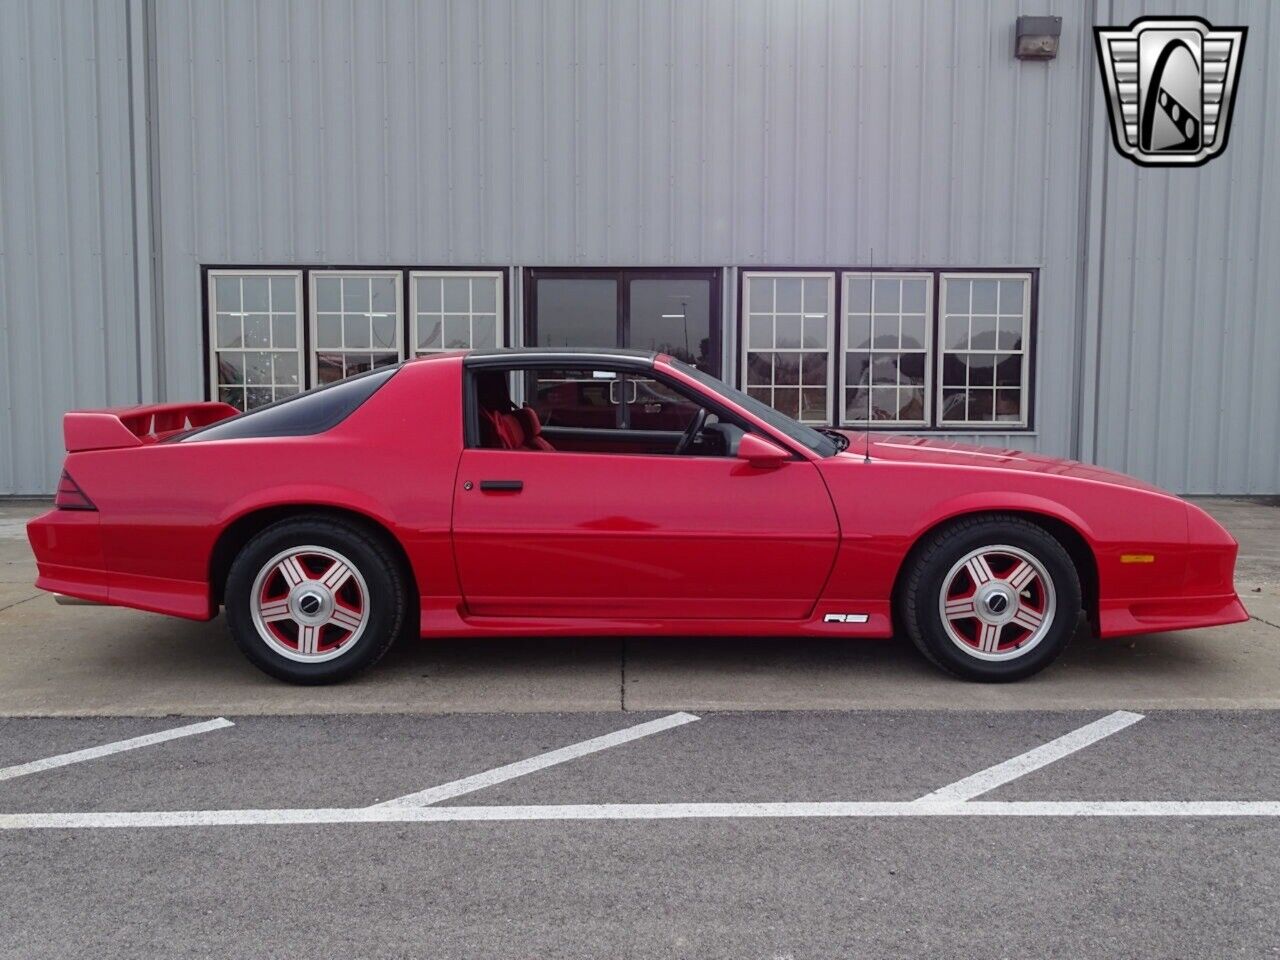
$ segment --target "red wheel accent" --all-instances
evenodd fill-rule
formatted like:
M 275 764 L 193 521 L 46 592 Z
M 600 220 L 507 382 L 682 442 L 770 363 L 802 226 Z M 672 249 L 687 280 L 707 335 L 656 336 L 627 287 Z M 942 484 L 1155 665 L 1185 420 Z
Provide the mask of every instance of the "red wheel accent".
M 305 661 L 327 660 L 339 655 L 362 635 L 369 618 L 368 589 L 362 576 L 350 561 L 335 551 L 317 546 L 291 548 L 273 558 L 261 569 L 255 582 L 252 603 L 253 619 L 263 638 L 279 652 L 291 659 Z
M 1046 569 L 1037 558 L 1017 547 L 997 545 L 975 550 L 956 563 L 945 578 L 939 605 L 945 631 L 951 640 L 971 655 L 993 660 L 1012 659 L 1026 652 L 1043 638 L 1052 622 L 1055 606 L 1053 584 Z

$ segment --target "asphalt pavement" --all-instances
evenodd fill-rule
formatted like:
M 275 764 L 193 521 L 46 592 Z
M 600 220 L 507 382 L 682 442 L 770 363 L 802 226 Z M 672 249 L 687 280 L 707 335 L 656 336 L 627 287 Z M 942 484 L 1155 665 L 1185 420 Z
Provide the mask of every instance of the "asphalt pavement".
M 188 718 L 11 719 L 0 721 L 0 902 L 5 920 L 0 957 L 805 957 L 1266 957 L 1280 954 L 1280 802 L 1280 720 L 1275 713 L 1185 711 L 1123 716 L 1119 728 L 1024 773 L 1016 761 L 1108 719 L 1102 712 L 916 712 L 687 714 L 656 732 L 522 773 L 510 766 L 660 719 L 664 714 L 588 714 L 230 718 L 232 725 L 10 777 L 3 771 L 188 725 Z M 918 798 L 994 767 L 998 783 L 970 801 L 997 813 L 926 815 Z M 441 820 L 406 820 L 380 804 L 431 786 L 462 782 L 467 792 L 435 807 Z M 112 815 L 130 811 L 140 824 L 154 810 L 177 816 L 176 826 L 110 825 Z M 1260 801 L 1261 815 L 1215 816 L 1210 801 Z M 261 810 L 314 814 L 295 823 L 245 823 Z M 1078 800 L 1074 813 L 1033 813 L 1038 804 Z M 50 828 L 48 814 L 84 814 L 74 828 Z M 334 823 L 345 810 L 381 816 L 384 820 Z M 495 769 L 503 779 L 476 786 L 476 776 Z M 1176 815 L 1143 813 L 1176 802 Z M 1137 813 L 1106 814 L 1126 800 Z

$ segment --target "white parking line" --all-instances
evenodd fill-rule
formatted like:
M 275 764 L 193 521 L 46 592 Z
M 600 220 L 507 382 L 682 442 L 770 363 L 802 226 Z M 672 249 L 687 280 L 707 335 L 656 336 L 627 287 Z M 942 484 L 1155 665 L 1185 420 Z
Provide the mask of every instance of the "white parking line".
M 232 722 L 224 718 L 218 718 L 211 720 L 192 724 L 168 730 L 102 745 L 0 769 L 0 781 L 7 780 L 160 743 L 175 739 L 233 726 Z
M 1143 715 L 1126 711 L 1118 711 L 1020 755 L 1007 760 L 918 798 L 917 803 L 930 803 L 938 801 L 967 801 L 1076 752 L 1143 719 Z
M 374 805 L 373 809 L 408 806 L 424 806 L 472 792 L 593 753 L 701 719 L 689 713 L 678 712 L 659 719 L 643 723 L 474 775 Z
M 194 827 L 339 824 L 546 821 L 619 821 L 687 819 L 1001 817 L 1063 818 L 1091 817 L 1102 818 L 1163 817 L 1192 818 L 1246 817 L 1263 818 L 1280 817 L 1280 801 L 1033 801 L 1011 802 L 975 801 L 870 801 L 866 802 L 684 803 L 506 806 L 384 806 L 324 809 L 237 809 L 233 810 L 0 814 L 0 830 Z

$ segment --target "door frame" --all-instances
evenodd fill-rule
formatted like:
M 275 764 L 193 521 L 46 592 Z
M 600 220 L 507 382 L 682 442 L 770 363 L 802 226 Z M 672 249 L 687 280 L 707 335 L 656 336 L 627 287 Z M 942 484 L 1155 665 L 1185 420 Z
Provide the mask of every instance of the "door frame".
M 617 348 L 624 348 L 630 332 L 630 305 L 629 288 L 632 280 L 691 279 L 706 280 L 710 285 L 709 316 L 709 353 L 714 369 L 705 371 L 718 378 L 722 376 L 722 350 L 724 319 L 722 309 L 722 268 L 716 267 L 530 267 L 523 270 L 523 326 L 524 344 L 529 347 L 537 346 L 537 279 L 615 279 L 617 289 Z

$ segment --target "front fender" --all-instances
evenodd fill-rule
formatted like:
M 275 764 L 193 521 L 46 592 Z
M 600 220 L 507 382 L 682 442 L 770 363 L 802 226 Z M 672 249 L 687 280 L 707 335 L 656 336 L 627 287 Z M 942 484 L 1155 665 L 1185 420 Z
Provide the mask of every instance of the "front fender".
M 1034 494 L 1017 491 L 984 492 L 968 493 L 950 498 L 937 504 L 924 516 L 911 533 L 911 541 L 916 542 L 929 530 L 955 518 L 979 513 L 1012 512 L 1032 513 L 1049 517 L 1069 525 L 1092 546 L 1096 540 L 1093 528 L 1078 512 L 1058 501 Z

